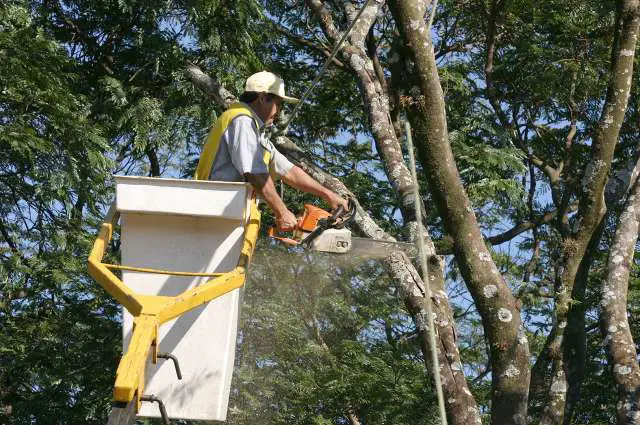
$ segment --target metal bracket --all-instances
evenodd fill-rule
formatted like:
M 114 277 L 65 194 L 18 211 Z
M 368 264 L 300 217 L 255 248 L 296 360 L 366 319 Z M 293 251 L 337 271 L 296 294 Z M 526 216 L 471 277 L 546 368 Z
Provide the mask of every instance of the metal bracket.
M 158 403 L 159 408 L 162 419 L 164 425 L 171 425 L 165 406 L 161 399 L 157 397 L 154 395 L 143 395 L 140 399 L 141 401 L 148 402 L 154 402 Z
M 157 358 L 169 359 L 172 360 L 174 365 L 177 377 L 181 381 L 182 377 L 181 371 L 177 357 L 169 353 L 157 353 Z

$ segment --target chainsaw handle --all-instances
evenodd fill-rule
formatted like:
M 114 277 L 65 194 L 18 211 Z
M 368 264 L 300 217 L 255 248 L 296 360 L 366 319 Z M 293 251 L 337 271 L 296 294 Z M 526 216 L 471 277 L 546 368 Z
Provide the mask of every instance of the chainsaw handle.
M 339 205 L 333 213 L 330 218 L 330 222 L 334 222 L 345 213 L 345 209 L 344 209 L 343 205 Z
M 352 197 L 347 197 L 348 205 L 348 209 L 346 209 L 341 205 L 338 206 L 331 216 L 328 221 L 329 227 L 340 228 L 344 227 L 344 225 L 348 223 L 355 217 L 356 209 L 356 203 Z

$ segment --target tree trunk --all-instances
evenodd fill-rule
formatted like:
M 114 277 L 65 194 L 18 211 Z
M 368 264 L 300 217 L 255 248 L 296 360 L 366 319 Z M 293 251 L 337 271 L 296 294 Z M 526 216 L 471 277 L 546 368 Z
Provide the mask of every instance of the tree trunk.
M 626 201 L 619 219 L 607 264 L 606 275 L 603 281 L 601 304 L 602 309 L 601 318 L 601 327 L 614 381 L 618 390 L 617 421 L 618 425 L 640 425 L 640 368 L 638 364 L 636 347 L 630 330 L 627 315 L 627 298 L 630 270 L 634 255 L 640 221 L 640 181 L 636 180 L 630 195 Z
M 422 92 L 421 96 L 412 98 L 410 118 L 413 122 L 419 156 L 426 173 L 430 188 L 447 231 L 454 238 L 454 255 L 482 318 L 484 329 L 490 345 L 492 376 L 492 423 L 497 425 L 514 424 L 524 424 L 526 420 L 529 373 L 529 348 L 519 315 L 519 308 L 511 291 L 499 273 L 484 242 L 474 213 L 458 173 L 449 142 L 443 93 L 440 84 L 431 38 L 419 6 L 409 0 L 395 0 L 394 4 L 398 12 L 398 27 L 414 56 L 415 68 Z
M 545 404 L 547 406 L 541 418 L 541 425 L 555 425 L 568 424 L 571 419 L 575 398 L 580 389 L 572 388 L 581 385 L 580 365 L 575 363 L 584 362 L 584 353 L 574 356 L 571 351 L 574 345 L 580 346 L 581 341 L 576 340 L 576 335 L 568 333 L 567 326 L 571 315 L 584 315 L 581 307 L 572 307 L 577 274 L 590 242 L 594 236 L 606 211 L 604 192 L 619 133 L 625 114 L 632 81 L 634 58 L 640 22 L 638 14 L 638 0 L 619 0 L 618 5 L 618 29 L 611 68 L 611 78 L 608 86 L 605 104 L 593 139 L 592 158 L 587 167 L 581 181 L 582 186 L 579 195 L 579 207 L 573 232 L 563 237 L 563 251 L 556 286 L 554 325 L 552 331 L 551 345 L 548 350 L 549 356 L 552 361 L 552 375 Z M 572 323 L 581 322 L 573 318 Z M 573 400 L 566 400 L 569 394 Z
M 436 254 L 429 253 L 429 274 L 428 279 L 432 295 L 431 299 L 435 323 L 437 350 L 440 367 L 439 371 L 442 383 L 448 420 L 450 424 L 482 425 L 476 401 L 469 390 L 463 371 L 463 367 L 457 346 L 454 317 L 444 288 L 443 261 Z M 434 370 L 430 360 L 426 311 L 426 302 L 424 285 L 415 268 L 408 266 L 412 264 L 403 252 L 394 252 L 385 260 L 396 282 L 404 282 L 409 283 L 400 287 L 405 305 L 412 316 L 419 334 L 425 365 L 428 371 Z

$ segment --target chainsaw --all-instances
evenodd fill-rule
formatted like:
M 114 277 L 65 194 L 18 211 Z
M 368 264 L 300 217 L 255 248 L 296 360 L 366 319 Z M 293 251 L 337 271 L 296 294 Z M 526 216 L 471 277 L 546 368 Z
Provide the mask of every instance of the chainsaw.
M 379 240 L 367 238 L 353 237 L 350 230 L 344 227 L 354 219 L 356 210 L 355 203 L 349 198 L 349 209 L 339 206 L 333 214 L 311 204 L 305 204 L 303 214 L 299 216 L 295 228 L 287 229 L 282 232 L 272 227 L 267 231 L 270 237 L 288 246 L 299 246 L 314 251 L 342 254 L 349 253 L 366 256 L 383 257 L 394 251 L 401 250 L 411 257 L 417 256 L 417 250 L 414 245 L 410 243 L 385 240 Z M 291 232 L 290 236 L 286 236 L 287 232 Z

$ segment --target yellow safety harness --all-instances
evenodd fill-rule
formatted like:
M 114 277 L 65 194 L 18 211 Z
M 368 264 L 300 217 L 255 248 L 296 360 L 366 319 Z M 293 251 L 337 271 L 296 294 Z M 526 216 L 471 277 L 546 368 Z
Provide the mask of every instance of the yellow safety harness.
M 222 137 L 229 125 L 236 117 L 241 115 L 250 116 L 254 121 L 258 129 L 259 127 L 258 120 L 254 113 L 249 107 L 242 103 L 233 103 L 214 123 L 210 131 L 201 154 L 194 178 L 197 180 L 208 180 L 217 154 Z M 263 159 L 268 168 L 271 161 L 272 155 L 270 151 L 265 148 Z

